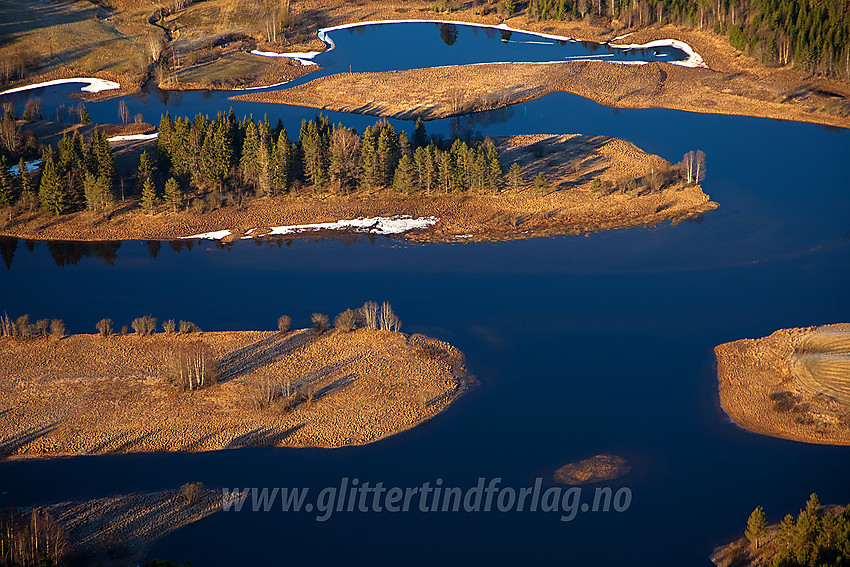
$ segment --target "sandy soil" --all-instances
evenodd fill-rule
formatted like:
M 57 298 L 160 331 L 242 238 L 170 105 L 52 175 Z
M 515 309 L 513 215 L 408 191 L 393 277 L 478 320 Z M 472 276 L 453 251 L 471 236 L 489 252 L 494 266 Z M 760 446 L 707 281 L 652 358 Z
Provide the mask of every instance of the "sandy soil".
M 409 119 L 421 116 L 427 120 L 502 107 L 559 91 L 577 94 L 612 107 L 629 108 L 659 107 L 707 113 L 742 115 L 813 122 L 850 128 L 850 102 L 845 116 L 836 114 L 841 108 L 836 97 L 816 94 L 816 86 L 798 84 L 793 88 L 774 77 L 760 78 L 741 72 L 730 74 L 703 68 L 689 68 L 663 63 L 652 63 L 640 66 L 616 65 L 600 62 L 568 62 L 548 65 L 526 64 L 494 64 L 372 73 L 342 73 L 319 78 L 300 86 L 281 91 L 241 94 L 232 99 L 306 106 L 324 109 Z
M 629 473 L 632 466 L 624 459 L 616 455 L 606 454 L 601 454 L 590 458 L 562 466 L 554 473 L 553 478 L 555 482 L 571 485 L 583 485 L 617 479 Z
M 3 393 L 0 404 L 0 452 L 12 458 L 155 451 L 205 451 L 256 445 L 304 447 L 336 447 L 369 443 L 420 424 L 444 410 L 465 388 L 466 380 L 462 354 L 449 344 L 418 335 L 360 329 L 350 333 L 330 331 L 318 336 L 310 329 L 283 334 L 270 332 L 222 332 L 187 335 L 122 336 L 74 335 L 60 340 L 0 338 L 0 381 Z M 164 380 L 167 357 L 178 344 L 198 340 L 210 347 L 220 363 L 221 383 L 196 391 L 179 391 Z M 298 404 L 291 412 L 273 408 L 258 409 L 254 402 L 258 388 L 288 382 L 295 388 L 310 383 L 316 390 L 314 402 Z
M 458 193 L 408 196 L 386 189 L 368 193 L 313 195 L 308 188 L 296 195 L 254 200 L 243 208 L 227 207 L 202 214 L 164 212 L 154 215 L 143 214 L 134 201 L 125 201 L 107 218 L 87 212 L 51 217 L 41 213 L 17 212 L 10 220 L 0 220 L 0 234 L 33 239 L 88 240 L 169 239 L 220 230 L 231 230 L 240 235 L 251 229 L 381 216 L 408 215 L 415 217 L 436 216 L 441 220 L 429 229 L 407 233 L 406 238 L 421 242 L 502 240 L 650 225 L 669 220 L 677 221 L 704 213 L 717 207 L 698 186 L 665 188 L 659 192 L 640 194 L 636 191 L 604 195 L 590 186 L 594 178 L 612 182 L 622 177 L 641 176 L 669 165 L 663 158 L 646 153 L 627 141 L 603 136 L 565 135 L 530 135 L 496 139 L 505 171 L 515 161 L 522 167 L 526 189 L 506 190 L 498 194 Z M 542 171 L 552 186 L 544 196 L 531 187 L 531 180 Z M 124 159 L 132 147 L 148 147 L 143 142 L 121 147 L 116 159 Z M 573 171 L 569 165 L 575 159 L 581 160 L 579 171 Z
M 100 565 L 105 567 L 133 565 L 141 565 L 147 553 L 156 540 L 180 528 L 200 520 L 220 510 L 222 505 L 222 494 L 221 490 L 202 489 L 196 502 L 189 504 L 180 490 L 169 490 L 147 493 L 136 493 L 106 497 L 84 501 L 75 501 L 53 504 L 43 509 L 56 519 L 75 549 L 75 554 L 81 564 Z
M 807 367 L 809 374 L 801 374 L 798 366 L 800 359 L 810 357 L 812 353 L 811 342 L 821 343 L 820 354 L 830 354 L 832 359 L 848 357 L 848 351 L 826 346 L 818 339 L 825 332 L 844 335 L 846 341 L 850 328 L 847 324 L 819 327 L 798 328 L 779 330 L 761 339 L 743 339 L 714 347 L 717 359 L 720 401 L 724 410 L 736 423 L 753 432 L 792 440 L 819 444 L 850 445 L 850 402 L 840 396 L 841 383 L 846 387 L 849 378 L 846 372 L 839 376 L 830 375 L 833 366 Z M 815 371 L 814 380 L 811 374 L 813 367 Z M 836 344 L 828 340 L 827 345 Z

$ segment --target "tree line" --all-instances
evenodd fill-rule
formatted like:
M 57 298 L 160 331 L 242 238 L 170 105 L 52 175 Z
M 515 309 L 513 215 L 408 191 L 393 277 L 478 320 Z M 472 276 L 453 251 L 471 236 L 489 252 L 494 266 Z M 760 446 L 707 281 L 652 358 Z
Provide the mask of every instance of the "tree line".
M 805 509 L 800 510 L 796 518 L 789 514 L 784 517 L 779 526 L 778 532 L 769 531 L 763 507 L 759 506 L 750 514 L 744 536 L 756 549 L 769 542 L 775 546 L 775 551 L 769 564 L 772 567 L 840 566 L 847 565 L 850 558 L 850 506 L 836 510 L 826 510 L 822 507 L 817 495 L 813 493 L 807 502 Z
M 153 208 L 163 200 L 178 210 L 182 194 L 176 188 L 188 186 L 211 191 L 213 207 L 229 200 L 239 204 L 248 196 L 266 197 L 287 194 L 303 186 L 309 186 L 314 193 L 322 193 L 332 188 L 347 194 L 359 190 L 373 190 L 388 187 L 403 193 L 424 193 L 460 191 L 498 191 L 503 174 L 498 152 L 491 140 L 473 143 L 456 140 L 450 145 L 429 140 L 422 119 L 417 120 L 412 138 L 383 119 L 360 134 L 356 129 L 333 123 L 321 113 L 314 120 L 303 120 L 297 140 L 291 140 L 280 122 L 273 128 L 267 118 L 259 122 L 250 116 L 238 121 L 231 110 L 230 114 L 219 113 L 214 120 L 199 114 L 191 121 L 186 117 L 171 118 L 167 113 L 161 117 L 155 161 L 143 154 L 140 161 L 139 182 L 142 186 L 143 206 Z
M 629 28 L 658 24 L 673 23 L 711 29 L 716 33 L 725 35 L 734 47 L 766 63 L 785 65 L 791 64 L 806 71 L 850 79 L 850 11 L 845 0 L 530 0 L 526 9 L 527 17 L 536 20 L 554 19 L 563 20 L 593 17 L 618 20 Z

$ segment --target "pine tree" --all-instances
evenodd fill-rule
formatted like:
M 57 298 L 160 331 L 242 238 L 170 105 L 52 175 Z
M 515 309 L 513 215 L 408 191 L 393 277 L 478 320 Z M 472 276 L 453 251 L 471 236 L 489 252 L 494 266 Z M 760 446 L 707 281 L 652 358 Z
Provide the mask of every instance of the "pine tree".
M 756 549 L 758 549 L 761 540 L 766 533 L 766 529 L 767 523 L 763 508 L 759 505 L 750 515 L 747 523 L 747 527 L 745 531 L 745 535 L 749 542 L 755 543 Z
M 165 184 L 165 201 L 168 206 L 172 208 L 174 212 L 178 212 L 183 207 L 184 197 L 184 192 L 175 178 L 171 177 Z
M 8 170 L 8 165 L 5 156 L 0 154 L 0 208 L 10 207 L 12 205 L 14 198 L 12 178 Z
M 412 142 L 412 146 L 414 151 L 419 148 L 425 147 L 427 144 L 427 135 L 425 126 L 421 116 L 417 118 L 413 134 Z
M 56 215 L 62 214 L 68 210 L 67 196 L 64 183 L 57 169 L 52 150 L 49 146 L 43 156 L 43 170 L 39 190 L 39 198 L 43 210 L 49 214 Z
M 409 157 L 405 155 L 399 161 L 394 175 L 393 188 L 395 191 L 405 193 L 411 193 L 414 188 L 415 171 L 413 162 Z
M 150 214 L 155 212 L 158 200 L 157 197 L 155 185 L 151 177 L 146 177 L 143 183 L 141 195 L 141 204 L 144 211 Z

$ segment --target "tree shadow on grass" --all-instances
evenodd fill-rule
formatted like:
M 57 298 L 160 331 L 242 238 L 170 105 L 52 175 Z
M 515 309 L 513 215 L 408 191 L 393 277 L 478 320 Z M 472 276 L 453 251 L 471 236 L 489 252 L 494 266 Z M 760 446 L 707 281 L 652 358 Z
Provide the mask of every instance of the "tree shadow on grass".
M 219 382 L 225 382 L 246 375 L 275 362 L 285 355 L 303 347 L 317 339 L 318 335 L 308 329 L 283 335 L 277 334 L 260 340 L 227 354 L 219 360 Z
M 0 457 L 8 456 L 13 454 L 22 447 L 52 432 L 57 426 L 59 422 L 52 422 L 46 425 L 37 425 L 16 433 L 6 438 L 0 439 Z

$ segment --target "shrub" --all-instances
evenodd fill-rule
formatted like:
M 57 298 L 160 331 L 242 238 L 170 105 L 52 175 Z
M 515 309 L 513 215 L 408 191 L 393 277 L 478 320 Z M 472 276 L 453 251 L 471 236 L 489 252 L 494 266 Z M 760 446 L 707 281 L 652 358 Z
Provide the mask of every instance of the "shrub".
M 275 408 L 283 411 L 287 411 L 293 407 L 295 403 L 295 396 L 290 381 L 286 381 L 283 385 L 273 383 L 270 379 L 265 382 L 258 384 L 253 393 L 252 401 L 255 408 L 260 409 Z
M 277 319 L 278 330 L 282 333 L 286 333 L 290 330 L 291 326 L 291 318 L 287 315 L 282 315 Z
M 129 332 L 128 326 L 127 325 L 123 325 L 121 329 L 121 334 L 122 336 L 126 336 Z
M 321 333 L 325 331 L 328 327 L 329 319 L 327 315 L 319 313 L 313 313 L 311 319 L 313 324 L 313 328 L 317 333 Z
M 297 392 L 296 398 L 298 402 L 303 404 L 309 407 L 312 403 L 314 401 L 317 390 L 315 384 L 310 383 L 306 383 L 299 388 Z
M 356 329 L 356 317 L 354 311 L 350 309 L 346 309 L 346 310 L 337 315 L 334 322 L 334 327 L 342 332 L 350 332 Z
M 18 317 L 15 321 L 15 328 L 17 332 L 21 336 L 26 337 L 32 334 L 29 329 L 30 325 L 29 318 L 29 314 L 25 314 Z
M 166 370 L 166 376 L 172 384 L 183 390 L 195 390 L 213 385 L 218 379 L 218 364 L 210 347 L 202 342 L 196 341 L 190 343 L 182 344 L 170 353 Z
M 140 336 L 146 336 L 154 334 L 156 330 L 157 319 L 149 315 L 136 318 L 132 321 L 131 325 L 134 331 Z
M 3 316 L 0 319 L 0 334 L 3 336 L 13 336 L 17 333 L 13 322 L 7 313 L 4 312 Z
M 186 483 L 180 487 L 181 492 L 185 500 L 186 505 L 189 506 L 193 505 L 198 502 L 202 493 L 204 486 L 202 482 L 196 482 L 192 483 Z
M 365 328 L 374 330 L 378 328 L 378 304 L 373 301 L 367 301 L 360 309 L 361 326 Z
M 190 321 L 185 321 L 181 320 L 179 323 L 179 334 L 187 334 L 200 332 L 201 330 L 197 325 Z
M 60 340 L 66 335 L 66 331 L 65 326 L 63 321 L 59 319 L 55 319 L 50 322 L 50 338 L 54 340 Z
M 104 337 L 109 337 L 113 332 L 113 321 L 107 318 L 103 318 L 96 324 L 96 328 L 100 334 Z
M 167 334 L 171 334 L 175 333 L 176 327 L 175 321 L 172 319 L 168 319 L 162 323 L 163 331 Z
M 50 325 L 50 319 L 39 319 L 36 323 L 35 327 L 36 329 L 36 333 L 40 336 L 46 336 Z
M 379 320 L 379 328 L 383 330 L 394 331 L 398 331 L 401 326 L 401 322 L 397 315 L 393 311 L 391 306 L 388 302 L 384 302 L 381 309 Z

